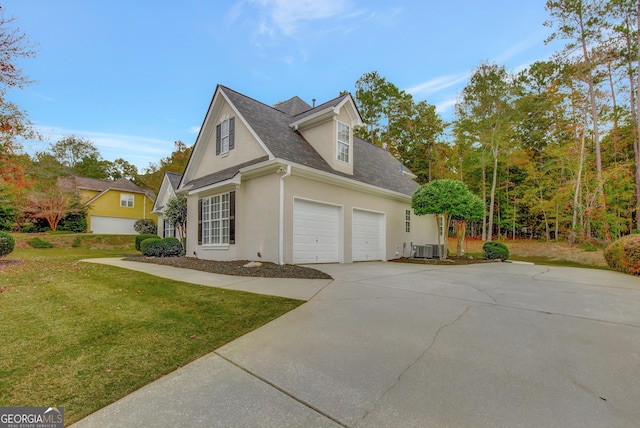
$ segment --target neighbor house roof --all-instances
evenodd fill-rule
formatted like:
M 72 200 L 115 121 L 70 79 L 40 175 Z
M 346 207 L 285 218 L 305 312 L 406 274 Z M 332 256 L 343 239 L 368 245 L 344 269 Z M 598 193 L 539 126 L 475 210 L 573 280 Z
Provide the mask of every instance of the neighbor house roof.
M 409 172 L 402 164 L 387 151 L 359 138 L 354 138 L 353 151 L 354 166 L 352 175 L 334 170 L 300 133 L 292 128 L 291 124 L 300 120 L 341 104 L 350 94 L 342 95 L 313 108 L 297 97 L 280 103 L 272 107 L 244 95 L 219 84 L 217 91 L 222 91 L 275 158 L 296 163 L 304 166 L 403 194 L 412 195 L 418 185 L 405 173 Z M 256 159 L 241 165 L 201 177 L 186 183 L 196 189 L 232 178 L 242 167 L 266 161 L 268 157 Z
M 62 177 L 58 178 L 58 185 L 65 190 L 73 190 L 80 189 L 96 191 L 99 194 L 92 198 L 92 201 L 105 192 L 109 190 L 123 191 L 137 193 L 142 193 L 154 200 L 154 194 L 150 191 L 141 188 L 126 178 L 121 178 L 117 180 L 103 180 L 85 177 L 75 176 L 70 177 Z

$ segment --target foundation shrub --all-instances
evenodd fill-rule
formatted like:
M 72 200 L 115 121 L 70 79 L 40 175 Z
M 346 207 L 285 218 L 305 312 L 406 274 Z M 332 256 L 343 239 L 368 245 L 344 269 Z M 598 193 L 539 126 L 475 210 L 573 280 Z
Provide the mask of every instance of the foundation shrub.
M 640 275 L 640 234 L 633 234 L 621 238 L 613 242 L 605 249 L 604 254 L 605 259 L 610 268 L 618 271 L 635 275 Z
M 483 246 L 484 259 L 493 260 L 498 260 L 506 261 L 509 257 L 509 251 L 506 245 L 502 243 L 498 242 L 486 242 Z

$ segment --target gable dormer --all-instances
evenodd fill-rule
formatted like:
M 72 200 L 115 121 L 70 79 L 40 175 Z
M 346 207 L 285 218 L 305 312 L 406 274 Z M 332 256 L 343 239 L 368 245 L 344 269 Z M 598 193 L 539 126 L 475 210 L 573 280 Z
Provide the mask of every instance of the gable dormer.
M 294 117 L 294 122 L 289 125 L 301 134 L 334 170 L 347 174 L 353 175 L 354 155 L 354 138 L 353 131 L 355 127 L 364 126 L 351 94 L 347 94 L 304 112 Z

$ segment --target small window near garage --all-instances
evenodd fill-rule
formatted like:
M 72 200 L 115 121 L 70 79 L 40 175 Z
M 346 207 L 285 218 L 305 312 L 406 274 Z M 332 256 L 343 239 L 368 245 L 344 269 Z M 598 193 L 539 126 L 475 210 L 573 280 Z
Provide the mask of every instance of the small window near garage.
M 411 230 L 411 212 L 410 210 L 406 210 L 405 213 L 405 232 L 409 233 Z
M 134 194 L 122 193 L 120 195 L 120 206 L 122 207 L 126 207 L 133 208 L 134 206 Z

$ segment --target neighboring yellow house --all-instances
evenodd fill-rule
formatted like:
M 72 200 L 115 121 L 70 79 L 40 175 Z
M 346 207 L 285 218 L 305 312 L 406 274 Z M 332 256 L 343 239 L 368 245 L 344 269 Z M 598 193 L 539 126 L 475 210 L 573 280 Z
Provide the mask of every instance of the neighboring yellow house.
M 133 226 L 137 219 L 152 219 L 157 225 L 158 219 L 157 215 L 151 212 L 155 199 L 153 193 L 140 188 L 129 180 L 124 178 L 114 181 L 80 177 L 76 176 L 60 180 L 61 186 L 69 190 L 75 190 L 79 192 L 81 199 L 88 208 L 87 219 L 88 232 L 102 234 L 137 234 Z

